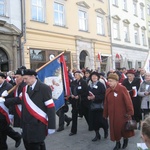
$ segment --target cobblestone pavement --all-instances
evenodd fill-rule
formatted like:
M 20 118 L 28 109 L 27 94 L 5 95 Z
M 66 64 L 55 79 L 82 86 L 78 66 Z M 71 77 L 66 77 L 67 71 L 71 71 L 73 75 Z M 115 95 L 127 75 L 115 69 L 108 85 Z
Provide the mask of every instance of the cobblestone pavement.
M 62 132 L 57 132 L 52 135 L 47 136 L 46 141 L 45 139 L 47 150 L 113 150 L 113 148 L 115 145 L 115 143 L 111 141 L 110 140 L 109 138 L 105 139 L 103 137 L 104 134 L 102 128 L 100 131 L 102 137 L 100 141 L 93 142 L 91 141 L 94 136 L 95 136 L 94 131 L 88 131 L 88 128 L 84 118 L 79 118 L 78 121 L 78 133 L 76 134 L 77 135 L 69 136 L 71 125 L 67 127 L 65 125 L 65 130 L 61 131 Z M 136 143 L 138 143 L 142 142 L 142 141 L 140 137 L 140 132 L 139 130 L 135 130 L 135 136 L 129 139 L 129 144 L 126 150 L 136 150 Z M 10 150 L 24 150 L 23 141 L 20 146 L 17 148 L 14 147 L 15 143 L 12 139 L 8 138 L 7 141 L 9 149 Z M 57 119 L 57 128 L 58 126 L 58 117 Z M 69 110 L 68 115 L 71 115 Z M 19 131 L 21 131 L 18 129 L 14 129 Z

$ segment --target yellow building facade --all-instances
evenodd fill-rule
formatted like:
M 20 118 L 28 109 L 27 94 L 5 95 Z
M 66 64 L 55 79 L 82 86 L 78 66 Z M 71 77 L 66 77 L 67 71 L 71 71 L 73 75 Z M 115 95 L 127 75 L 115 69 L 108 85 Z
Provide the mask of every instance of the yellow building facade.
M 65 51 L 65 57 L 67 64 L 70 68 L 82 69 L 83 67 L 87 67 L 90 69 L 96 69 L 100 67 L 103 71 L 105 69 L 108 56 L 111 56 L 111 47 L 109 33 L 108 5 L 108 2 L 104 0 L 87 0 L 83 1 L 77 0 L 36 0 L 27 0 L 23 3 L 25 4 L 24 11 L 24 35 L 22 39 L 23 47 L 23 55 L 24 59 L 22 63 L 28 68 L 37 69 L 45 63 L 50 60 L 55 56 L 64 51 Z M 101 66 L 98 58 L 98 54 L 100 52 L 102 61 Z

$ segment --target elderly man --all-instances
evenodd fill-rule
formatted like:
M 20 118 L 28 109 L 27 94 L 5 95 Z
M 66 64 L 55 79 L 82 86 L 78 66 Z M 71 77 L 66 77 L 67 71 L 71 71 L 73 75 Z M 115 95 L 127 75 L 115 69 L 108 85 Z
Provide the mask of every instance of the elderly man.
M 37 74 L 34 70 L 28 69 L 26 69 L 22 71 L 23 78 L 25 83 L 27 84 L 24 89 L 22 95 L 22 119 L 23 139 L 26 150 L 46 150 L 45 146 L 41 145 L 45 145 L 44 141 L 46 137 L 46 133 L 51 134 L 55 132 L 55 108 L 54 103 L 52 97 L 52 92 L 49 86 L 41 82 L 36 78 Z

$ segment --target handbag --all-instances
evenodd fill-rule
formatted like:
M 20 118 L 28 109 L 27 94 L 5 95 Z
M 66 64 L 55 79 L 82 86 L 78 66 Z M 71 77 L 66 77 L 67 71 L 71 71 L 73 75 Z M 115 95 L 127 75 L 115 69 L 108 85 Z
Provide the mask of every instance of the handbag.
M 130 131 L 136 129 L 137 129 L 137 122 L 134 120 L 128 120 L 125 124 L 125 129 L 126 131 Z
M 92 102 L 90 106 L 90 110 L 93 111 L 103 111 L 104 107 L 103 103 L 96 103 Z

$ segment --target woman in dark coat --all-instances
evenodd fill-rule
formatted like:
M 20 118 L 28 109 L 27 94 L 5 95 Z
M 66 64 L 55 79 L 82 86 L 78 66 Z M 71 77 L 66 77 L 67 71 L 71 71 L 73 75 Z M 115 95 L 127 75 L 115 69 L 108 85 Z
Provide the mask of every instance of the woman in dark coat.
M 140 122 L 141 118 L 142 120 L 141 105 L 141 99 L 137 94 L 137 92 L 139 89 L 141 81 L 140 78 L 136 78 L 135 76 L 135 72 L 132 70 L 128 70 L 127 73 L 127 78 L 123 81 L 122 85 L 125 86 L 129 93 L 132 100 L 133 105 L 134 109 L 134 116 L 133 114 L 132 119 L 138 121 L 136 122 Z
M 89 93 L 88 100 L 92 103 L 101 103 L 103 104 L 105 96 L 105 88 L 104 86 L 99 80 L 100 77 L 98 72 L 92 72 L 90 76 L 91 82 L 90 82 L 88 87 L 89 89 Z M 103 117 L 103 111 L 101 110 L 92 110 L 90 111 L 90 115 L 92 119 L 91 121 L 90 119 L 91 122 L 96 135 L 95 136 L 93 140 L 92 138 L 92 141 L 96 141 L 101 139 L 101 134 L 100 136 L 99 129 L 102 127 L 104 129 L 105 133 L 105 138 L 107 138 L 108 134 L 108 128 L 107 119 L 106 121 Z
M 71 133 L 68 135 L 71 136 L 77 133 L 77 120 L 79 112 L 79 109 L 81 109 L 82 113 L 86 120 L 89 125 L 88 117 L 89 119 L 89 101 L 87 99 L 88 91 L 88 87 L 86 82 L 83 78 L 83 76 L 80 71 L 77 71 L 74 73 L 75 79 L 76 80 L 71 83 L 71 101 L 70 101 L 72 105 L 72 122 Z

